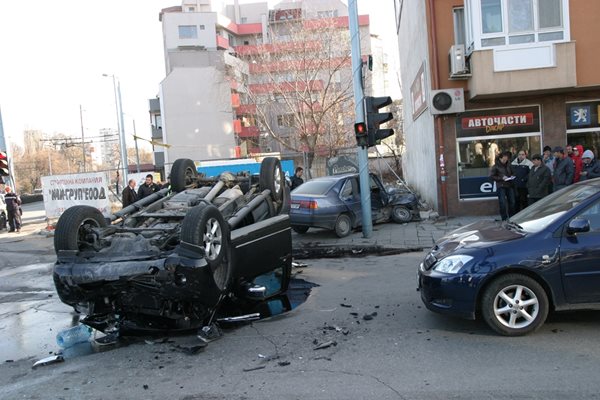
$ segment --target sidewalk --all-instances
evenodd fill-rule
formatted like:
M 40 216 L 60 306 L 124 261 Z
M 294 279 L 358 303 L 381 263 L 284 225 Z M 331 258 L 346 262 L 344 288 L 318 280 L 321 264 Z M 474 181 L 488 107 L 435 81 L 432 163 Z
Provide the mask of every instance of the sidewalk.
M 452 217 L 448 218 L 440 217 L 434 220 L 423 220 L 403 224 L 389 223 L 374 225 L 371 238 L 364 238 L 361 230 L 355 231 L 345 238 L 338 238 L 333 231 L 312 228 L 305 234 L 292 233 L 292 239 L 295 256 L 311 250 L 322 250 L 326 252 L 336 253 L 336 249 L 346 248 L 353 252 L 370 249 L 370 253 L 389 249 L 402 250 L 427 250 L 439 239 L 453 230 L 479 220 L 484 217 L 468 216 L 466 217 Z M 313 258 L 308 256 L 305 258 Z

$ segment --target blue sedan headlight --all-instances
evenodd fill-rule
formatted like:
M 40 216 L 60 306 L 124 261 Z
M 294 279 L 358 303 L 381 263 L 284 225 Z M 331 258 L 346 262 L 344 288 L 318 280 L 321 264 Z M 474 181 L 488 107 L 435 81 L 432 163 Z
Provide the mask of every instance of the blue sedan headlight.
M 474 258 L 467 255 L 451 255 L 437 262 L 433 268 L 435 271 L 439 272 L 451 274 L 455 274 L 466 264 Z

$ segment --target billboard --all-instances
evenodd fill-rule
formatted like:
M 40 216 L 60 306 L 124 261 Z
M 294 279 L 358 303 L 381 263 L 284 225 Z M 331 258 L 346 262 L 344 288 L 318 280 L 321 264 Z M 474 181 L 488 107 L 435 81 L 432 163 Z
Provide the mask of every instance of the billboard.
M 51 176 L 41 177 L 45 211 L 48 218 L 57 218 L 68 208 L 75 205 L 88 205 L 98 209 L 106 217 L 110 216 L 111 212 L 110 202 L 108 196 L 109 178 L 107 172 L 92 172 L 76 174 Z

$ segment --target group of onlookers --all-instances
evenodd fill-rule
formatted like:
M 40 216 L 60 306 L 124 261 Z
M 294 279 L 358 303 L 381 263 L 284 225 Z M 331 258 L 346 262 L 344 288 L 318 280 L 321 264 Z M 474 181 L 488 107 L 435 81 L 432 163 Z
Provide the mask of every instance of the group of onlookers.
M 170 178 L 167 178 L 167 181 L 160 183 L 153 183 L 153 174 L 148 174 L 145 179 L 145 182 L 141 185 L 137 191 L 135 190 L 136 182 L 134 179 L 130 179 L 127 186 L 124 189 L 122 193 L 122 198 L 123 208 L 164 188 L 168 188 L 170 185 Z
M 584 150 L 581 145 L 563 147 L 557 146 L 552 149 L 549 145 L 544 147 L 543 155 L 534 154 L 529 161 L 526 150 L 520 150 L 515 158 L 511 163 L 512 154 L 508 151 L 502 152 L 491 169 L 490 178 L 496 182 L 496 188 L 502 220 L 506 220 L 517 212 L 534 203 L 550 193 L 561 189 L 575 182 L 600 177 L 600 163 L 595 157 L 591 150 Z

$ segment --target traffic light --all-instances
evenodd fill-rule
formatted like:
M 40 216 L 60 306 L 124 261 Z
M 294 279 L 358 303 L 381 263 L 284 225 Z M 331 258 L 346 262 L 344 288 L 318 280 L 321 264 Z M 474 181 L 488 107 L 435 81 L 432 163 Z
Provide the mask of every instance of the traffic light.
M 379 112 L 380 109 L 389 105 L 392 104 L 392 99 L 388 96 L 384 97 L 365 97 L 365 107 L 367 120 L 368 142 L 368 147 L 371 147 L 377 144 L 382 140 L 394 134 L 394 129 L 379 129 L 379 126 L 393 119 L 393 114 L 390 112 Z
M 7 155 L 5 151 L 0 151 L 0 176 L 8 176 L 9 174 L 9 168 Z
M 356 123 L 354 126 L 355 134 L 357 142 L 357 145 L 361 147 L 366 147 L 368 143 L 367 132 L 367 128 L 365 123 L 363 122 L 359 122 L 361 123 Z

